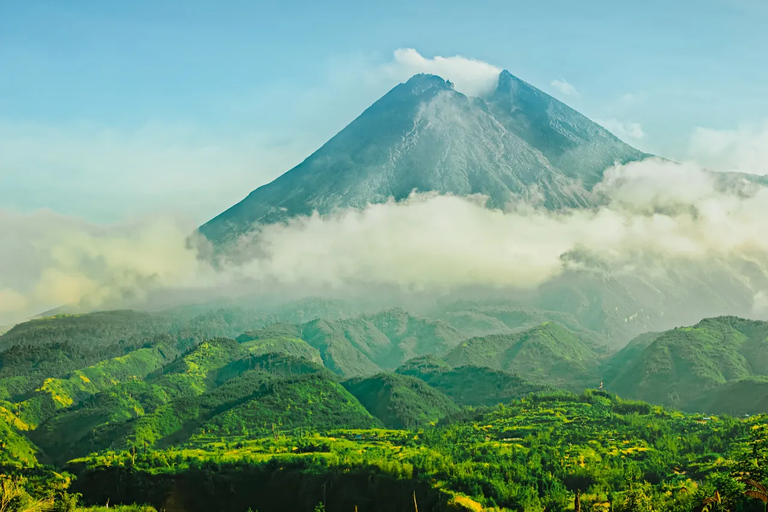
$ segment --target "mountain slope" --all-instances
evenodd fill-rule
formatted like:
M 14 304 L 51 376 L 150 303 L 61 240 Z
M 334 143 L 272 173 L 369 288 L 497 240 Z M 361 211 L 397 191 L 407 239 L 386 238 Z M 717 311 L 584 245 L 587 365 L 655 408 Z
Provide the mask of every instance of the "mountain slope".
M 626 144 L 602 127 L 568 106 L 518 78 L 505 70 L 501 72 L 496 90 L 486 99 L 495 118 L 508 130 L 542 153 L 551 164 L 566 176 L 575 180 L 589 189 L 602 179 L 603 171 L 616 163 L 625 163 L 648 156 Z
M 346 376 L 368 375 L 395 368 L 411 357 L 433 353 L 441 353 L 452 348 L 465 338 L 463 334 L 443 322 L 426 319 L 413 316 L 401 309 L 391 309 L 379 313 L 335 321 L 319 320 L 300 326 L 300 337 L 319 352 L 326 367 L 338 374 Z
M 38 450 L 22 432 L 28 427 L 15 416 L 13 412 L 0 404 L 0 466 L 33 466 L 37 464 L 37 456 Z
M 758 388 L 759 384 L 753 386 L 747 382 L 735 383 L 755 377 L 768 376 L 768 322 L 746 320 L 734 317 L 719 317 L 704 320 L 692 327 L 677 328 L 628 346 L 613 357 L 614 366 L 619 368 L 614 379 L 608 383 L 610 389 L 624 396 L 672 405 L 684 409 L 689 409 L 717 402 L 717 398 L 712 397 L 712 403 L 706 395 L 726 391 L 720 387 L 728 384 L 731 389 Z M 653 340 L 638 352 L 638 344 Z
M 458 410 L 457 406 L 446 396 L 418 379 L 409 376 L 387 373 L 383 373 L 367 378 L 356 378 L 345 381 L 341 384 L 375 417 L 379 419 L 388 428 L 400 429 L 405 428 L 414 428 L 427 425 L 444 417 L 448 414 Z
M 461 366 L 454 368 L 435 356 L 424 356 L 409 360 L 395 371 L 399 374 L 412 376 L 422 380 L 432 387 L 449 397 L 459 406 L 490 406 L 502 403 L 506 403 L 532 393 L 544 390 L 544 386 L 532 384 L 517 376 L 503 371 L 485 367 L 471 366 Z
M 584 388 L 594 386 L 598 377 L 598 358 L 600 347 L 591 339 L 575 333 L 554 322 L 547 322 L 534 328 L 509 334 L 493 335 L 467 340 L 448 353 L 445 359 L 452 367 L 470 365 L 507 371 L 533 383 L 551 385 L 580 391 Z
M 249 434 L 267 435 L 274 428 L 280 430 L 289 430 L 298 428 L 316 430 L 340 428 L 373 428 L 381 424 L 343 387 L 327 374 L 317 373 L 273 381 L 261 391 L 251 396 L 250 400 L 216 415 L 202 424 L 196 432 L 200 434 L 214 436 Z
M 252 228 L 255 223 L 269 224 L 297 215 L 307 215 L 316 210 L 321 213 L 406 197 L 414 190 L 462 195 L 481 194 L 489 196 L 491 206 L 500 207 L 511 201 L 540 199 L 547 208 L 582 207 L 595 203 L 589 188 L 602 176 L 603 170 L 614 163 L 642 159 L 645 155 L 622 142 L 606 130 L 550 96 L 505 71 L 500 76 L 496 90 L 485 98 L 468 97 L 454 90 L 452 84 L 435 75 L 418 75 L 395 87 L 307 159 L 272 182 L 254 191 L 244 200 L 202 226 L 199 231 L 216 244 L 226 243 Z
M 78 446 L 80 442 L 109 425 L 119 424 L 150 413 L 167 403 L 180 398 L 197 396 L 214 387 L 220 378 L 219 372 L 230 363 L 246 356 L 247 352 L 235 340 L 223 339 L 214 339 L 201 344 L 189 353 L 164 367 L 162 372 L 156 372 L 141 379 L 128 379 L 122 383 L 114 378 L 104 383 L 102 390 L 80 404 L 74 403 L 68 409 L 62 410 L 31 433 L 31 437 L 46 453 L 52 455 L 61 452 L 63 446 L 70 448 Z M 118 377 L 125 371 L 118 368 L 114 377 Z M 148 348 L 126 355 L 127 359 Z M 80 370 L 77 375 L 85 374 Z

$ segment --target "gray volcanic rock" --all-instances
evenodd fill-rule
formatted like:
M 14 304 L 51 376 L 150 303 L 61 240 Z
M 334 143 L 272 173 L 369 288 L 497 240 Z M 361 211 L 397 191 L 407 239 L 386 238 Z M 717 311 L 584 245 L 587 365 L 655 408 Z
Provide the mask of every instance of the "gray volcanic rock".
M 405 198 L 414 191 L 462 195 L 481 194 L 489 196 L 489 207 L 501 207 L 510 202 L 531 202 L 553 209 L 588 207 L 597 203 L 590 189 L 602 176 L 604 169 L 615 163 L 642 159 L 646 155 L 624 143 L 603 128 L 557 100 L 505 71 L 500 74 L 497 88 L 485 98 L 468 97 L 454 90 L 452 84 L 437 76 L 420 74 L 395 87 L 307 159 L 272 182 L 257 189 L 242 201 L 201 227 L 200 231 L 215 244 L 225 244 L 259 224 L 275 223 L 297 215 L 307 215 L 315 211 L 324 214 L 340 209 Z

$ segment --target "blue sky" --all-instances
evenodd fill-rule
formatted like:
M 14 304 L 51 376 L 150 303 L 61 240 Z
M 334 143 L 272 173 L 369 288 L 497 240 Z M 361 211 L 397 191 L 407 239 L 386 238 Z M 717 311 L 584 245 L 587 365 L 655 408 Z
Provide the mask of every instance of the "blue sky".
M 203 1 L 135 0 L 131 2 L 50 1 L 18 2 L 0 0 L 0 208 L 26 213 L 43 207 L 96 222 L 110 222 L 156 212 L 174 212 L 201 223 L 300 161 L 406 75 L 419 70 L 393 56 L 397 48 L 412 48 L 427 59 L 460 55 L 506 69 L 601 122 L 635 146 L 676 159 L 692 159 L 709 166 L 768 172 L 761 149 L 768 140 L 768 4 L 761 0 L 637 1 L 490 1 L 479 4 L 451 1 L 328 2 Z M 476 69 L 456 61 L 456 71 Z

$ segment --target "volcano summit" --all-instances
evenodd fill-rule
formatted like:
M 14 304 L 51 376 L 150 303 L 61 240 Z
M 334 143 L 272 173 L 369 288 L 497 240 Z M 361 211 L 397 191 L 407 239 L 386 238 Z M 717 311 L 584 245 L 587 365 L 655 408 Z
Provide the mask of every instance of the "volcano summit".
M 603 170 L 615 164 L 639 160 L 649 156 L 623 142 L 605 129 L 566 105 L 504 70 L 494 90 L 484 97 L 471 97 L 456 91 L 451 83 L 435 75 L 419 74 L 392 89 L 307 159 L 272 182 L 255 190 L 242 201 L 202 226 L 199 230 L 216 245 L 224 245 L 250 230 L 254 225 L 275 223 L 297 215 L 326 214 L 345 208 L 405 198 L 414 191 L 461 195 L 481 194 L 489 198 L 489 206 L 499 208 L 511 202 L 526 201 L 552 210 L 593 206 L 597 200 L 591 189 L 602 179 Z

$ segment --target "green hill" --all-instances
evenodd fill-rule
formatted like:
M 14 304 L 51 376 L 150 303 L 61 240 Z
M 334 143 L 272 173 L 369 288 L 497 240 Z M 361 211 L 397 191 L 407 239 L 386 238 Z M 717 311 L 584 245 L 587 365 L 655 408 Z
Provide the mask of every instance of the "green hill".
M 348 376 L 368 375 L 389 369 L 394 369 L 408 359 L 420 355 L 445 352 L 455 346 L 465 337 L 460 332 L 444 323 L 412 316 L 401 309 L 393 309 L 374 314 L 335 321 L 319 320 L 300 326 L 300 337 L 319 351 L 325 366 L 339 375 Z
M 475 338 L 465 341 L 448 353 L 445 359 L 447 363 L 454 367 L 469 365 L 505 371 L 519 376 L 532 383 L 555 386 L 575 390 L 581 390 L 599 383 L 598 358 L 603 349 L 590 338 L 582 334 L 578 334 L 554 322 L 547 322 L 532 329 L 512 333 Z
M 142 379 L 155 370 L 161 368 L 164 364 L 178 355 L 178 351 L 173 347 L 167 347 L 138 349 L 123 356 L 107 360 L 74 372 L 65 378 L 54 378 L 46 379 L 42 386 L 33 392 L 30 397 L 20 403 L 21 419 L 33 428 L 52 416 L 58 410 L 70 407 L 107 388 L 126 381 Z
M 607 383 L 613 382 L 617 377 L 625 372 L 643 353 L 645 349 L 657 339 L 663 333 L 653 332 L 648 332 L 640 335 L 633 339 L 619 351 L 612 355 L 609 359 L 605 360 L 601 368 L 602 379 Z
M 204 340 L 224 336 L 231 337 L 265 323 L 252 312 L 236 308 L 211 310 L 203 313 L 181 309 L 155 313 L 145 313 L 133 311 L 109 311 L 78 315 L 61 315 L 33 320 L 17 325 L 0 338 L 0 400 L 20 401 L 26 399 L 24 395 L 41 387 L 47 379 L 67 377 L 70 373 L 143 348 L 175 346 L 180 352 L 185 352 Z
M 716 404 L 726 396 L 732 395 L 735 389 L 746 390 L 752 388 L 746 379 L 768 375 L 768 323 L 741 319 L 734 317 L 720 317 L 704 320 L 695 326 L 674 329 L 629 345 L 613 357 L 609 366 L 614 367 L 615 377 L 607 383 L 610 389 L 624 396 L 670 405 L 687 410 L 694 410 Z M 745 409 L 754 410 L 748 403 L 751 397 L 758 404 L 760 397 L 750 392 L 746 397 L 741 397 L 738 401 Z M 701 395 L 713 393 L 711 400 Z
M 215 437 L 234 435 L 266 435 L 272 431 L 273 424 L 278 431 L 301 429 L 316 430 L 320 431 L 337 428 L 376 428 L 380 423 L 351 394 L 334 379 L 322 374 L 308 374 L 302 376 L 271 380 L 250 397 L 245 402 L 220 413 L 205 422 L 197 429 L 196 433 Z
M 442 360 L 434 356 L 423 356 L 408 361 L 396 370 L 398 374 L 413 376 L 420 379 L 452 399 L 459 406 L 489 406 L 510 401 L 544 389 L 541 385 L 532 384 L 517 376 L 503 371 L 484 367 L 468 366 L 463 366 L 452 368 Z
M 131 338 L 140 338 L 145 339 L 152 336 L 168 333 L 172 325 L 170 319 L 148 313 L 126 310 L 96 312 L 82 315 L 60 315 L 32 320 L 16 325 L 0 337 L 0 352 L 18 344 L 26 347 L 55 344 L 73 344 L 92 348 L 96 346 L 107 346 L 122 342 L 130 342 Z
M 24 435 L 24 431 L 28 428 L 10 409 L 0 403 L 0 467 L 5 466 L 34 466 L 38 462 L 37 458 L 38 448 Z
M 143 380 L 131 379 L 122 383 L 116 380 L 107 383 L 104 389 L 79 405 L 75 404 L 44 423 L 30 435 L 51 456 L 61 450 L 61 446 L 77 446 L 80 441 L 109 424 L 118 424 L 149 413 L 172 400 L 183 397 L 196 396 L 215 386 L 215 381 L 220 378 L 219 372 L 228 364 L 247 356 L 247 352 L 234 340 L 219 338 L 201 344 L 190 352 Z M 124 357 L 136 355 L 138 351 Z
M 736 416 L 761 414 L 768 411 L 768 377 L 749 377 L 749 378 L 728 382 L 712 389 L 705 390 L 692 398 L 686 409 L 693 411 L 701 411 L 711 414 L 730 414 Z
M 252 354 L 257 355 L 268 353 L 282 353 L 310 360 L 322 364 L 322 358 L 318 350 L 301 339 L 302 332 L 300 327 L 292 324 L 276 324 L 260 330 L 250 331 L 238 336 L 237 341 Z
M 149 383 L 151 387 L 127 387 L 102 393 L 83 408 L 55 418 L 31 434 L 54 460 L 63 460 L 94 451 L 113 448 L 165 446 L 185 441 L 195 432 L 209 431 L 212 427 L 203 427 L 209 421 L 218 422 L 214 430 L 246 425 L 249 430 L 265 432 L 264 428 L 258 429 L 254 418 L 273 418 L 268 426 L 274 423 L 288 427 L 336 426 L 346 414 L 353 425 L 370 426 L 372 418 L 365 412 L 366 421 L 360 421 L 360 415 L 351 410 L 345 412 L 351 396 L 336 383 L 336 377 L 321 366 L 306 360 L 278 354 L 269 354 L 237 360 L 211 373 L 209 390 L 199 393 L 192 392 L 194 387 L 180 393 L 176 387 L 163 387 L 164 379 L 175 376 L 163 376 Z M 123 410 L 119 417 L 115 412 L 120 406 Z M 365 410 L 357 403 L 358 413 Z M 317 415 L 314 424 L 312 414 Z M 290 403 L 296 404 L 292 411 Z
M 386 369 L 393 369 L 406 360 L 415 356 L 446 351 L 460 342 L 465 336 L 444 322 L 415 317 L 401 309 L 392 309 L 377 313 L 342 319 L 319 319 L 303 324 L 274 324 L 261 329 L 244 333 L 237 339 L 252 353 L 280 352 L 322 363 L 336 374 L 349 377 L 374 374 Z
M 345 388 L 350 391 L 371 414 L 380 420 L 387 428 L 414 428 L 434 422 L 459 409 L 448 397 L 420 380 L 410 376 L 387 373 L 383 373 L 367 378 L 353 378 L 342 383 Z
M 479 337 L 488 335 L 505 333 L 523 329 L 528 329 L 549 321 L 555 321 L 575 331 L 584 330 L 576 319 L 571 315 L 554 311 L 547 311 L 528 308 L 506 302 L 487 302 L 457 301 L 441 308 L 439 318 L 469 337 Z

